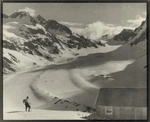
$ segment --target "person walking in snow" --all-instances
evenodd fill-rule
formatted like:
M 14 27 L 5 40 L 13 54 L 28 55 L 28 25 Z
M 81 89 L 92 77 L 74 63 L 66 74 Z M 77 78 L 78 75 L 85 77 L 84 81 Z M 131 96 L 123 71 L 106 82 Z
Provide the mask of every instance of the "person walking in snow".
M 31 107 L 28 99 L 30 98 L 27 96 L 26 99 L 23 100 L 23 102 L 25 105 L 25 111 L 31 112 L 30 111 L 30 109 Z

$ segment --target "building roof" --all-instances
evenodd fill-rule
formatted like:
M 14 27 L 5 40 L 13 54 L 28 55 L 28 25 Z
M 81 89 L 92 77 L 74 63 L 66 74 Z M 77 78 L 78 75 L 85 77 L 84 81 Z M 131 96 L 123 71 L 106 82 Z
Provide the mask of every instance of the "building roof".
M 99 93 L 97 101 L 96 106 L 108 106 L 125 107 L 146 107 L 147 105 L 147 89 L 145 88 L 101 88 Z

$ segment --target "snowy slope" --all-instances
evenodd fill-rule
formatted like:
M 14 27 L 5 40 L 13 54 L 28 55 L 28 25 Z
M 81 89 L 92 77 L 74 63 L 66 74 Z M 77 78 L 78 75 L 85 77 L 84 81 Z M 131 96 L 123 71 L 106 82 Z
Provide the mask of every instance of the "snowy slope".
M 86 112 L 74 111 L 57 111 L 51 110 L 53 111 L 47 110 L 43 110 L 33 109 L 32 112 L 28 113 L 21 110 L 23 109 L 15 109 L 17 110 L 7 111 L 6 112 L 4 116 L 4 120 L 22 120 L 23 117 L 25 121 L 26 120 L 85 120 L 85 118 L 84 117 L 89 115 L 90 114 Z
M 14 12 L 12 15 L 8 16 L 4 14 L 3 17 L 4 24 L 3 27 L 3 41 L 4 55 L 5 59 L 4 60 L 4 73 L 14 72 L 22 67 L 26 67 L 34 65 L 41 65 L 49 63 L 50 65 L 54 60 L 54 63 L 56 58 L 62 55 L 71 56 L 71 57 L 75 56 L 74 50 L 76 49 L 79 50 L 83 48 L 93 47 L 97 49 L 98 45 L 85 38 L 81 36 L 77 36 L 72 34 L 71 30 L 65 26 L 58 23 L 58 22 L 51 20 L 46 20 L 40 16 L 38 16 L 35 18 L 31 17 L 28 13 L 22 11 L 20 12 Z M 15 54 L 19 55 L 23 58 L 17 58 Z M 68 57 L 67 56 L 65 60 L 67 60 Z M 30 57 L 34 57 L 32 58 L 30 60 Z M 24 61 L 27 59 L 29 61 Z M 59 31 L 58 33 L 56 32 Z M 13 60 L 15 59 L 16 61 Z
M 124 68 L 124 70 L 115 72 L 105 73 L 105 72 L 98 75 L 95 76 L 97 77 L 91 77 L 90 76 L 89 81 L 93 83 L 97 86 L 102 86 L 112 88 L 112 87 L 115 88 L 121 87 L 125 88 L 127 87 L 132 88 L 147 87 L 147 75 L 146 77 L 147 71 L 147 47 L 146 28 L 146 22 L 144 21 L 141 25 L 141 26 L 136 29 L 135 30 L 135 34 L 134 36 L 130 38 L 129 42 L 125 44 L 116 50 L 109 53 L 105 54 L 105 57 L 109 56 L 113 59 L 126 61 L 124 60 L 130 60 L 131 62 L 128 66 Z M 109 71 L 111 71 L 111 67 L 109 67 Z M 117 70 L 117 67 L 113 67 L 116 68 Z M 107 76 L 108 74 L 108 78 Z M 102 82 L 99 82 L 100 81 Z

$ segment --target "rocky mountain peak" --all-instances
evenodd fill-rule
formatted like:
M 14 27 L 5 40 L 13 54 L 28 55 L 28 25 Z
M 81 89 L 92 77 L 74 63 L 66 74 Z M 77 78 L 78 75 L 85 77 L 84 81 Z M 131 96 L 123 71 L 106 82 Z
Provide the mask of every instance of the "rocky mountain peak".
M 3 18 L 8 18 L 9 16 L 5 14 L 3 14 Z
M 60 35 L 60 33 L 64 34 L 65 33 L 71 35 L 72 35 L 72 34 L 71 30 L 67 27 L 61 24 L 54 20 L 48 20 L 45 24 L 45 28 L 50 31 L 52 32 L 52 30 L 55 31 L 56 29 L 57 33 L 59 33 Z M 55 32 L 55 34 L 56 34 L 56 33 Z
M 26 16 L 30 16 L 27 12 L 23 11 L 18 11 L 20 12 L 15 12 L 9 16 L 12 18 L 17 18 L 17 17 L 21 18 Z
M 129 39 L 131 37 L 135 35 L 134 31 L 129 29 L 123 29 L 118 35 L 114 36 L 113 40 L 118 41 L 123 41 L 127 42 Z
M 145 40 L 146 40 L 147 36 L 146 38 L 147 33 L 146 35 L 147 31 L 146 26 L 146 21 L 143 21 L 140 26 L 135 29 L 134 31 L 135 35 L 131 37 L 129 42 L 131 46 L 135 45 Z
M 140 26 L 135 29 L 134 32 L 136 33 L 142 29 L 145 24 L 146 26 L 146 20 L 142 22 Z
M 41 24 L 42 25 L 46 23 L 46 20 L 40 15 L 39 14 L 36 18 L 37 22 Z
M 18 11 L 20 12 L 15 12 L 10 15 L 9 17 L 5 18 L 5 21 L 3 22 L 9 22 L 14 21 L 19 22 L 23 24 L 27 24 L 36 25 L 37 23 L 36 19 L 34 17 L 30 16 L 30 14 L 24 11 Z
M 133 30 L 129 29 L 124 29 L 120 32 L 123 33 L 124 33 L 127 32 L 125 33 L 133 32 Z

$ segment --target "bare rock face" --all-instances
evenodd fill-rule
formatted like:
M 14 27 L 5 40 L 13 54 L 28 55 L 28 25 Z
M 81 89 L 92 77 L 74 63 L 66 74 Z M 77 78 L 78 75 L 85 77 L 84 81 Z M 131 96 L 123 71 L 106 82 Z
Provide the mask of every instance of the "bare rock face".
M 4 54 L 5 59 L 6 57 L 5 61 L 6 63 L 6 59 L 8 65 L 10 63 L 9 67 L 13 64 L 9 62 L 7 59 L 8 59 L 13 62 L 14 62 L 12 58 L 12 57 L 7 58 L 7 53 L 11 50 L 11 53 L 15 51 L 19 52 L 20 54 L 25 53 L 26 55 L 28 54 L 33 56 L 37 56 L 43 58 L 47 61 L 52 61 L 53 59 L 50 54 L 58 55 L 56 54 L 61 54 L 65 50 L 71 50 L 85 48 L 89 47 L 93 47 L 97 48 L 97 44 L 88 39 L 87 39 L 82 36 L 73 35 L 70 29 L 67 27 L 54 20 L 48 20 L 44 19 L 40 14 L 36 17 L 34 17 L 30 16 L 27 12 L 22 11 L 20 12 L 15 12 L 9 16 L 3 14 L 4 29 L 3 42 L 3 48 L 7 50 L 8 52 L 7 51 L 6 53 L 4 49 L 5 56 Z M 13 67 L 18 63 L 16 62 L 15 62 Z M 15 71 L 10 68 L 8 70 Z M 10 34 L 13 36 L 8 36 Z M 16 56 L 12 54 L 14 57 Z M 5 65 L 4 68 L 6 68 Z
M 53 20 L 48 20 L 45 24 L 45 29 L 51 33 L 53 33 L 55 35 L 60 35 L 58 34 L 67 35 L 72 35 L 72 34 L 71 30 L 67 27 L 58 23 L 57 21 Z
M 113 40 L 116 41 L 123 41 L 128 42 L 129 38 L 135 35 L 134 31 L 129 29 L 123 29 L 121 33 L 115 36 L 114 36 Z

